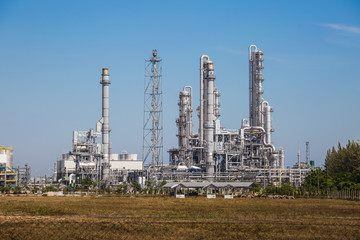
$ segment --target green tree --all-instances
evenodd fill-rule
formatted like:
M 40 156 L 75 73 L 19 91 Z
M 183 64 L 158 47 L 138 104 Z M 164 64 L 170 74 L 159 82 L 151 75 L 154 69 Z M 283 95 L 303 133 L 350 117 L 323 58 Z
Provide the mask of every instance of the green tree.
M 93 181 L 89 178 L 85 178 L 80 181 L 81 185 L 84 189 L 89 189 L 89 187 L 93 185 Z
M 331 150 L 328 150 L 325 161 L 325 166 L 327 171 L 328 179 L 331 183 L 339 189 L 346 189 L 344 190 L 353 189 L 357 189 L 360 182 L 360 142 L 348 141 L 347 145 L 344 148 L 339 142 L 337 151 L 334 146 Z

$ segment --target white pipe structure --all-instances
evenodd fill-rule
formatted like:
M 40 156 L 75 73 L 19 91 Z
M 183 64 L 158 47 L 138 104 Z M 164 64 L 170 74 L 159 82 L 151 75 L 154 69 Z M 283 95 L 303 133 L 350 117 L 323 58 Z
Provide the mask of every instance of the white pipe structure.
M 284 162 L 285 154 L 284 149 L 280 148 L 282 149 L 279 149 L 280 161 L 280 168 L 283 169 L 284 169 L 285 165 L 284 167 Z
M 270 123 L 272 122 L 271 117 L 272 108 L 271 107 L 267 101 L 263 101 L 264 117 L 264 121 L 265 137 L 265 143 L 268 144 L 272 144 L 271 135 L 272 128 L 271 127 L 272 124 Z
M 102 71 L 102 81 L 99 83 L 102 84 L 102 120 L 103 118 L 102 134 L 102 181 L 104 185 L 107 185 L 110 179 L 109 153 L 110 152 L 109 150 L 110 146 L 109 144 L 110 140 L 109 133 L 109 87 L 110 83 L 109 78 L 109 73 L 108 68 L 103 68 Z
M 215 79 L 213 62 L 209 60 L 204 62 L 205 67 L 204 76 L 205 83 L 204 86 L 204 90 L 206 94 L 206 98 L 205 115 L 206 116 L 205 123 L 205 136 L 206 144 L 205 149 L 206 171 L 209 181 L 213 180 L 214 176 L 215 168 L 214 170 L 215 165 L 214 158 L 213 154 L 214 150 L 215 120 L 214 103 L 214 88 L 215 90 L 214 83 Z
M 252 126 L 248 126 L 250 127 L 242 127 L 240 130 L 240 135 L 241 135 L 240 137 L 241 139 L 244 138 L 244 131 L 247 130 L 253 130 L 251 131 L 256 130 L 261 131 L 261 132 L 266 134 L 266 132 L 264 128 L 262 127 Z M 273 151 L 275 151 L 275 146 L 272 144 L 267 143 L 264 137 L 263 139 L 263 143 L 265 147 L 271 149 Z

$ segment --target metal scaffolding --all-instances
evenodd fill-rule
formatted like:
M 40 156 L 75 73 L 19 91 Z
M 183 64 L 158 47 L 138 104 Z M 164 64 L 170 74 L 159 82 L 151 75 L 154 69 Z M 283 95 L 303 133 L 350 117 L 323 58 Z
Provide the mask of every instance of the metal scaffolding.
M 152 158 L 151 164 L 152 164 L 154 170 L 163 165 L 163 130 L 162 107 L 162 68 L 161 59 L 157 55 L 157 50 L 153 50 L 153 57 L 149 60 L 145 60 L 145 71 L 144 94 L 144 104 L 143 127 L 143 162 L 145 163 L 148 159 Z

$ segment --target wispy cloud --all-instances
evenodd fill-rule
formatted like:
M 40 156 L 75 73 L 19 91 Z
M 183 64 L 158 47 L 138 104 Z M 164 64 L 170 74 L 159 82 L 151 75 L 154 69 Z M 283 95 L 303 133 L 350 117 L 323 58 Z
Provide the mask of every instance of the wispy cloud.
M 349 33 L 353 33 L 360 34 L 360 28 L 358 27 L 350 26 L 342 24 L 330 24 L 326 23 L 328 24 L 319 24 L 322 26 L 337 30 Z

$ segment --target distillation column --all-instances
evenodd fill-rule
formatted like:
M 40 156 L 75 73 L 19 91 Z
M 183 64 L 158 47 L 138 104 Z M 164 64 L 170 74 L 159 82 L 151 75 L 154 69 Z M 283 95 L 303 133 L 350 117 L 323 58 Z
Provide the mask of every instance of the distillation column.
M 109 144 L 110 140 L 109 133 L 109 87 L 110 83 L 109 78 L 109 72 L 107 68 L 103 68 L 102 71 L 102 81 L 100 82 L 102 85 L 102 116 L 103 120 L 102 133 L 102 166 L 102 181 L 104 185 L 108 184 L 110 177 L 109 153 Z
M 263 67 L 262 63 L 263 61 L 263 52 L 254 45 L 249 46 L 249 112 L 250 126 L 263 127 L 264 123 L 262 117 L 263 116 L 262 111 L 262 100 L 263 102 L 262 96 L 263 92 L 262 83 L 264 79 L 262 75 L 262 71 Z
M 265 143 L 268 144 L 272 144 L 271 134 L 272 130 L 272 126 L 271 113 L 273 110 L 267 101 L 265 101 L 263 102 L 264 116 L 264 120 L 265 138 Z
M 206 84 L 204 82 L 204 61 L 210 60 L 209 56 L 205 55 L 202 55 L 200 58 L 200 102 L 199 121 L 199 137 L 200 147 L 204 146 L 203 145 L 204 137 L 204 120 L 206 116 L 205 115 L 206 95 L 205 88 Z
M 215 128 L 214 124 L 215 119 L 214 108 L 214 99 L 215 101 L 214 92 L 215 89 L 214 84 L 215 79 L 213 62 L 209 60 L 205 61 L 203 66 L 204 72 L 203 71 L 204 81 L 204 90 L 206 94 L 206 105 L 204 106 L 205 114 L 204 113 L 205 119 L 205 127 L 204 125 L 205 133 L 205 142 L 206 140 L 205 148 L 206 172 L 209 178 L 209 180 L 213 180 L 214 176 L 214 167 L 215 165 L 213 153 L 214 151 L 214 140 Z
M 185 86 L 183 90 L 183 91 L 180 92 L 179 97 L 179 118 L 177 119 L 178 131 L 179 156 L 180 160 L 187 164 L 188 165 L 193 164 L 188 161 L 187 160 L 187 152 L 189 148 L 189 145 L 190 139 L 193 133 L 192 130 L 193 125 L 192 122 L 192 88 L 189 86 Z M 190 92 L 186 90 L 186 89 L 190 89 Z

